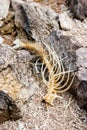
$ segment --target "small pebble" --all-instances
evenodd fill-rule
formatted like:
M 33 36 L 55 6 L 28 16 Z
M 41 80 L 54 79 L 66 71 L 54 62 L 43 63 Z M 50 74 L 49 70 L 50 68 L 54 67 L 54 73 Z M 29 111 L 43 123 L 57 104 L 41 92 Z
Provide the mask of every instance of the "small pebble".
M 0 44 L 4 42 L 4 40 L 0 35 Z
M 24 125 L 24 123 L 20 122 L 18 124 L 18 129 L 16 130 L 27 130 Z

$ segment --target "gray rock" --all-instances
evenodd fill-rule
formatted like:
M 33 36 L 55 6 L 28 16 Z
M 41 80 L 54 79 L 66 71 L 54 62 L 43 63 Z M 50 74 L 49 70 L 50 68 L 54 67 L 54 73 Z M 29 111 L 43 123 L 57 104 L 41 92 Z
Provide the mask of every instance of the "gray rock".
M 71 30 L 75 27 L 75 23 L 70 17 L 69 19 L 69 14 L 68 16 L 67 12 L 62 12 L 64 13 L 59 14 L 59 20 L 60 26 L 62 30 L 67 30 L 65 31 L 69 30 Z
M 2 71 L 7 68 L 10 67 L 11 67 L 11 68 L 16 75 L 18 79 L 22 84 L 23 85 L 29 88 L 31 86 L 30 83 L 29 85 L 30 81 L 34 81 L 34 79 L 32 79 L 30 80 L 32 73 L 31 68 L 30 70 L 31 62 L 34 57 L 32 57 L 28 51 L 22 50 L 16 51 L 12 49 L 12 48 L 5 44 L 0 44 L 0 71 Z
M 81 107 L 85 109 L 87 112 L 87 81 L 84 80 L 79 84 L 79 90 L 77 90 L 77 99 L 80 106 Z M 87 76 L 86 79 L 87 80 Z
M 78 76 L 79 80 L 82 80 L 87 81 L 87 48 L 80 48 L 76 50 L 77 61 L 76 62 L 78 69 Z
M 0 123 L 3 123 L 4 121 L 11 120 L 16 120 L 21 118 L 22 117 L 20 109 L 19 109 L 11 97 L 9 97 L 9 95 L 2 91 L 0 91 Z
M 6 16 L 7 16 L 10 5 L 10 1 L 8 0 L 2 0 L 4 1 L 0 1 L 0 19 L 6 18 Z
M 52 29 L 58 29 L 59 27 L 58 22 L 56 20 L 57 15 L 53 10 L 48 7 L 43 7 L 41 6 L 37 3 L 32 2 L 28 4 L 27 2 L 27 4 L 25 3 L 18 2 L 14 0 L 13 2 L 12 0 L 13 9 L 14 9 L 16 14 L 15 17 L 16 23 L 22 26 L 26 32 L 29 38 L 34 39 L 37 41 L 40 41 L 49 35 Z M 20 20 L 21 18 L 21 22 Z
M 32 57 L 28 51 L 22 50 L 16 51 L 12 49 L 13 48 L 5 44 L 0 44 L 0 123 L 5 121 L 8 120 L 14 120 L 19 119 L 21 115 L 19 115 L 19 110 L 21 114 L 24 111 L 21 111 L 22 105 L 35 93 L 38 88 L 38 82 L 33 78 L 30 65 L 31 65 L 30 63 L 32 59 Z M 20 107 L 17 107 L 18 106 Z M 8 115 L 9 114 L 11 115 Z
M 78 19 L 83 20 L 87 17 L 87 0 L 66 0 L 70 2 L 68 2 L 69 7 L 72 12 L 74 17 Z

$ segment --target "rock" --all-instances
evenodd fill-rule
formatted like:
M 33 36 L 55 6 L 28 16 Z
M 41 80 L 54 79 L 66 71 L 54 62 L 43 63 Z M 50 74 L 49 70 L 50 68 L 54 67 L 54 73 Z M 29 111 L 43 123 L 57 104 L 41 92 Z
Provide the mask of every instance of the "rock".
M 80 48 L 76 50 L 77 62 L 76 62 L 78 69 L 78 76 L 79 80 L 87 81 L 85 80 L 87 80 L 87 48 Z
M 68 5 L 69 5 L 69 7 L 72 12 L 74 17 L 80 20 L 84 20 L 87 16 L 87 0 L 69 0 Z M 67 0 L 67 1 L 68 1 L 68 0 Z
M 79 89 L 77 91 L 77 99 L 80 106 L 81 107 L 85 109 L 87 112 L 87 81 L 84 80 L 79 84 Z M 87 80 L 87 78 L 85 79 Z
M 19 109 L 11 97 L 9 97 L 9 95 L 2 91 L 0 91 L 0 123 L 3 123 L 4 121 L 11 120 L 16 120 L 21 118 L 22 117 L 20 109 Z
M 1 36 L 0 38 L 0 43 L 3 43 L 4 41 L 4 40 Z
M 7 16 L 10 4 L 10 0 L 2 0 L 4 1 L 0 1 L 0 19 L 6 18 L 6 16 Z
M 0 91 L 2 91 L 6 93 L 10 98 L 15 101 L 18 107 L 19 105 L 19 109 L 23 114 L 23 110 L 22 112 L 21 109 L 24 103 L 28 101 L 29 98 L 33 95 L 34 95 L 34 94 L 38 88 L 38 82 L 36 82 L 36 81 L 32 76 L 31 78 L 32 74 L 30 65 L 30 63 L 32 59 L 32 57 L 28 51 L 22 50 L 16 51 L 12 49 L 13 48 L 9 46 L 3 43 L 4 44 L 0 44 Z M 12 119 L 14 120 L 16 119 L 15 106 L 13 106 L 12 110 L 14 115 L 11 115 L 15 117 L 13 118 L 12 116 L 11 121 Z M 10 120 L 11 119 L 6 117 L 6 120 Z M 2 97 L 0 97 L 0 100 L 2 100 Z
M 1 79 L 0 86 L 0 90 L 4 90 L 15 100 L 20 100 L 25 101 L 34 94 L 34 93 L 38 87 L 38 84 L 32 76 L 31 78 L 32 73 L 30 68 L 30 63 L 32 59 L 32 57 L 28 51 L 23 50 L 17 51 L 15 52 L 12 48 L 7 45 L 3 44 L 0 44 L 0 53 L 1 51 L 0 58 L 0 73 L 1 71 L 0 75 Z M 9 81 L 9 86 L 8 84 Z M 4 85 L 5 83 L 5 87 Z
M 0 27 L 2 26 L 3 22 L 4 21 L 1 21 L 4 17 L 5 19 L 6 17 L 7 16 L 10 5 L 10 0 L 2 0 L 4 1 L 0 1 Z
M 83 47 L 80 48 L 76 50 L 77 60 L 77 66 L 79 67 L 83 67 L 87 68 L 87 48 Z
M 84 108 L 87 112 L 87 48 L 82 47 L 76 50 L 76 64 L 78 71 L 77 69 L 76 78 L 78 79 L 76 79 L 74 84 L 73 85 L 75 86 L 72 86 L 70 91 L 76 98 L 81 108 Z
M 69 14 L 68 16 L 67 12 L 62 12 L 64 13 L 59 14 L 59 21 L 61 29 L 66 31 L 69 30 L 73 30 L 71 29 L 75 28 L 75 23 L 70 17 L 69 19 Z
M 87 30 L 87 20 L 86 19 L 82 22 L 78 20 L 74 19 L 73 19 L 69 16 L 70 14 L 66 11 L 65 11 L 60 14 L 59 15 L 59 19 L 58 20 L 60 25 L 60 29 L 63 31 L 61 31 L 62 35 L 69 36 L 71 41 L 74 42 L 72 43 L 78 46 L 83 47 L 81 46 L 86 47 L 87 45 L 87 41 L 86 43 L 87 39 L 87 32 L 86 34 Z
M 76 95 L 79 105 L 85 109 L 87 112 L 87 48 L 80 48 L 76 50 L 77 62 L 76 62 L 78 69 L 77 75 L 80 82 L 79 86 L 77 90 L 77 95 Z
M 29 38 L 34 39 L 37 41 L 40 41 L 49 35 L 52 29 L 58 29 L 59 27 L 58 22 L 56 20 L 57 15 L 53 10 L 48 7 L 43 7 L 38 4 L 39 3 L 30 2 L 32 3 L 27 3 L 23 2 L 25 3 L 18 2 L 15 0 L 13 2 L 12 0 L 13 9 L 14 9 L 16 14 L 15 16 L 16 24 L 17 24 L 21 25 L 24 29 Z M 21 22 L 20 20 L 21 18 Z M 39 27 L 39 31 L 38 29 Z M 35 13 L 32 13 L 33 12 Z M 33 25 L 35 26 L 32 26 Z
M 30 3 L 25 4 L 25 3 L 21 4 L 18 2 L 12 2 L 15 13 L 16 19 L 15 19 L 17 24 L 18 22 L 23 28 L 28 36 L 29 36 L 36 41 L 40 41 L 43 45 L 43 43 L 49 44 L 49 46 L 53 46 L 54 48 L 54 49 L 58 55 L 58 56 L 62 58 L 67 57 L 67 60 L 65 60 L 64 65 L 67 70 L 68 70 L 71 65 L 71 70 L 76 70 L 76 76 L 74 80 L 73 84 L 70 90 L 70 92 L 74 94 L 78 100 L 79 98 L 82 101 L 79 100 L 78 101 L 81 106 L 85 107 L 85 104 L 87 104 L 87 100 L 84 98 L 83 93 L 80 92 L 81 93 L 80 98 L 79 97 L 78 92 L 79 94 L 79 88 L 82 82 L 85 81 L 85 85 L 86 87 L 87 79 L 87 70 L 86 72 L 87 64 L 86 58 L 87 56 L 87 50 L 85 47 L 87 46 L 86 37 L 87 37 L 86 28 L 86 22 L 81 23 L 80 21 L 75 21 L 68 16 L 69 15 L 64 12 L 64 13 L 59 15 L 60 27 L 61 25 L 62 30 L 59 30 L 58 25 L 58 18 L 56 14 L 53 16 L 55 16 L 52 20 L 52 17 L 49 15 L 49 19 L 51 18 L 51 23 L 48 19 L 47 21 L 48 15 L 45 14 L 46 12 L 42 11 L 44 7 L 40 6 L 37 4 L 32 2 Z M 27 23 L 24 21 L 25 17 L 26 15 Z M 55 23 L 53 25 L 52 23 L 54 19 Z M 51 28 L 47 25 L 51 24 Z M 49 32 L 47 35 L 46 32 Z M 84 48 L 80 48 L 83 46 Z M 85 99 L 85 103 L 83 103 L 84 101 Z M 81 97 L 81 95 L 82 96 L 82 100 Z M 33 10 L 33 15 L 32 13 Z M 25 12 L 24 14 L 22 13 Z M 38 6 L 38 10 L 37 8 Z M 56 20 L 55 18 L 56 17 Z M 80 33 L 77 33 L 78 32 Z M 44 14 L 43 13 L 44 12 Z
M 18 126 L 17 130 L 23 130 L 21 129 L 26 130 L 27 130 L 27 129 L 24 124 L 23 122 L 18 122 Z
M 77 59 L 77 67 L 79 68 L 78 71 L 78 76 L 79 80 L 85 80 L 86 82 L 87 78 L 87 48 L 80 48 L 76 51 Z

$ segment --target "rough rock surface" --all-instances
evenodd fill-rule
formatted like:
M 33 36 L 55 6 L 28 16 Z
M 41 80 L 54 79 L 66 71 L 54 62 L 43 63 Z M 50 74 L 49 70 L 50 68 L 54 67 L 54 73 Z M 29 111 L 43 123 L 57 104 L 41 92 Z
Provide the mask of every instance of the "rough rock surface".
M 0 123 L 3 123 L 4 121 L 11 120 L 16 120 L 21 118 L 22 116 L 20 110 L 12 99 L 13 98 L 9 97 L 9 95 L 2 91 L 0 91 Z
M 80 19 L 80 20 L 84 20 L 87 16 L 87 0 L 67 0 L 68 2 L 69 7 L 72 12 L 74 17 Z
M 62 15 L 58 15 L 60 16 L 59 21 L 61 30 L 62 28 L 61 34 L 62 32 L 62 35 L 70 37 L 70 40 L 71 42 L 79 47 L 87 47 L 87 36 L 86 38 L 87 32 L 87 19 L 86 19 L 82 22 L 81 22 L 78 20 L 70 18 L 70 15 L 69 17 L 68 12 L 64 12 L 63 11 Z M 67 17 L 61 17 L 64 16 L 64 14 L 66 14 L 67 13 Z M 66 23 L 65 20 L 66 22 L 67 21 L 67 25 L 66 27 L 66 24 L 64 24 L 62 25 L 63 22 Z M 73 26 L 69 25 L 72 23 Z M 67 19 L 71 19 L 72 20 L 68 20 L 68 22 Z M 65 28 L 64 30 L 62 29 Z M 72 28 L 69 28 L 70 27 Z M 65 31 L 66 30 L 68 31 Z
M 24 51 L 26 50 L 21 50 L 17 52 L 15 52 L 12 48 L 7 45 L 3 44 L 0 44 L 0 90 L 1 90 L 8 94 L 15 102 L 21 111 L 21 106 L 34 94 L 38 87 L 37 81 L 36 83 L 35 80 L 32 76 L 31 78 L 32 73 L 30 69 L 29 70 L 30 66 L 30 60 L 32 59 L 28 57 L 31 57 L 29 53 L 30 52 Z M 4 107 L 6 106 L 3 106 L 3 109 L 5 109 Z M 4 119 L 5 118 L 1 119 L 4 120 Z M 1 104 L 0 106 L 1 108 Z M 15 111 L 15 107 L 14 110 Z M 13 113 L 15 114 L 17 113 Z
M 76 62 L 78 69 L 78 76 L 79 80 L 87 81 L 87 48 L 82 47 L 78 49 L 77 49 L 76 53 L 77 57 L 77 62 Z
M 32 96 L 38 87 L 38 84 L 36 83 L 37 82 L 33 83 L 35 80 L 31 77 L 32 73 L 30 69 L 29 70 L 30 66 L 30 62 L 32 58 L 29 53 L 30 52 L 24 51 L 26 50 L 21 50 L 17 52 L 16 52 L 10 47 L 8 45 L 0 44 L 0 64 L 1 78 L 0 78 L 2 82 L 0 82 L 0 89 L 5 90 L 9 93 L 11 97 L 15 97 L 12 99 L 18 99 L 16 98 L 20 99 L 21 97 L 25 98 L 25 101 L 27 97 L 28 99 L 27 95 L 30 96 Z M 10 82 L 10 84 L 8 84 L 8 87 L 6 87 L 7 85 L 6 83 L 6 86 L 4 85 L 4 80 L 9 83 Z M 21 91 L 23 95 L 23 91 L 25 92 L 23 96 L 21 96 Z M 28 89 L 30 90 L 28 93 Z
M 80 83 L 83 82 L 83 78 L 81 73 L 86 76 L 86 73 L 86 72 L 82 70 L 87 68 L 82 67 L 84 68 L 82 69 L 77 65 L 78 57 L 82 56 L 84 55 L 78 55 L 77 51 L 78 51 L 79 48 L 83 46 L 86 47 L 87 45 L 87 32 L 86 34 L 87 28 L 86 24 L 87 20 L 82 23 L 79 21 L 75 21 L 70 18 L 67 13 L 67 18 L 65 14 L 60 14 L 58 19 L 58 14 L 54 13 L 56 14 L 53 16 L 51 16 L 51 21 L 57 24 L 53 24 L 49 23 L 49 19 L 47 25 L 47 19 L 45 18 L 49 18 L 49 13 L 45 13 L 48 12 L 49 8 L 46 8 L 46 12 L 43 11 L 43 8 L 44 8 L 45 11 L 45 7 L 42 7 L 39 5 L 35 3 L 27 3 L 29 4 L 24 3 L 22 4 L 18 2 L 13 2 L 13 7 L 16 14 L 16 22 L 18 22 L 23 28 L 27 34 L 27 35 L 31 37 L 36 41 L 37 41 L 51 45 L 53 45 L 53 46 L 55 50 L 61 58 L 68 57 L 67 59 L 68 59 L 65 64 L 65 67 L 68 69 L 71 64 L 71 69 L 73 69 L 77 70 L 75 82 L 71 90 L 72 92 L 76 93 L 77 97 L 78 97 L 79 86 Z M 26 15 L 27 25 L 26 27 L 26 22 L 24 21 L 25 17 Z M 67 21 L 67 26 L 62 24 L 65 23 L 65 21 Z M 83 48 L 83 53 L 85 53 L 85 49 L 87 48 Z M 70 26 L 71 23 L 75 24 L 73 25 L 75 26 Z M 55 19 L 55 22 L 52 21 L 52 19 Z M 60 23 L 60 31 L 59 28 L 59 24 L 57 23 Z M 44 32 L 49 32 L 48 35 Z M 33 14 L 31 13 L 32 11 L 33 9 Z M 87 79 L 86 77 L 85 77 L 86 81 Z M 18 11 L 19 13 L 19 14 L 17 13 Z M 86 63 L 87 62 L 83 63 L 86 64 Z M 24 14 L 22 13 L 25 12 Z M 21 15 L 21 20 L 20 18 Z M 61 17 L 63 16 L 64 18 Z M 44 25 L 43 23 L 44 20 Z M 85 58 L 87 57 L 86 55 Z M 80 71 L 78 71 L 79 70 L 80 68 Z M 76 90 L 78 91 L 73 91 Z M 40 9 L 42 8 L 42 10 Z M 48 26 L 49 24 L 50 26 Z M 49 27 L 51 26 L 51 28 Z M 76 89 L 77 87 L 78 89 Z M 22 21 L 24 22 L 21 22 Z M 43 25 L 45 26 L 42 26 Z M 79 101 L 80 103 L 80 100 Z
M 0 1 L 0 20 L 4 18 L 6 18 L 6 16 L 7 16 L 10 5 L 10 1 L 8 0 L 2 0 L 4 1 Z M 1 26 L 3 22 L 1 20 L 0 22 L 0 26 Z M 5 3 L 5 4 L 4 5 L 4 3 Z
M 67 12 L 65 12 L 60 14 L 59 15 L 59 21 L 61 29 L 66 31 L 70 30 L 75 27 L 75 23 L 70 17 L 69 19 L 69 14 L 68 16 Z M 65 18 L 65 23 L 64 21 Z
M 10 1 L 8 0 L 2 0 L 4 1 L 0 1 L 0 28 L 3 24 L 3 19 L 6 18 L 6 17 L 8 14 L 9 9 L 10 5 Z M 4 3 L 5 3 L 5 4 L 4 5 Z
M 21 25 L 25 30 L 29 38 L 31 37 L 31 38 L 36 40 L 37 41 L 41 41 L 39 40 L 44 39 L 44 35 L 46 38 L 48 34 L 49 35 L 52 29 L 60 28 L 59 27 L 59 26 L 56 20 L 57 15 L 53 10 L 48 7 L 42 7 L 37 3 L 31 3 L 27 4 L 23 2 L 22 1 L 22 5 L 21 7 L 21 2 L 15 3 L 15 1 L 13 1 L 13 5 L 14 9 L 16 12 L 14 12 L 18 15 L 16 15 L 17 23 L 18 24 L 20 25 L 21 23 Z M 32 12 L 35 12 L 33 15 Z M 19 20 L 22 19 L 21 21 Z M 20 3 L 20 5 L 18 4 Z M 20 15 L 19 13 L 20 11 Z M 26 26 L 25 24 L 26 22 Z M 39 27 L 39 31 L 38 29 Z M 28 16 L 30 17 L 27 17 Z M 33 25 L 35 26 L 32 26 Z
M 43 5 L 51 7 L 51 8 L 57 12 L 63 11 L 62 10 L 61 6 L 62 8 L 64 4 L 65 6 L 66 0 L 26 0 L 24 1 L 28 2 L 32 1 L 37 2 Z

